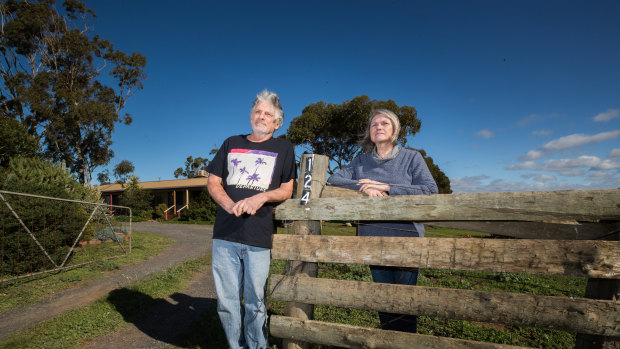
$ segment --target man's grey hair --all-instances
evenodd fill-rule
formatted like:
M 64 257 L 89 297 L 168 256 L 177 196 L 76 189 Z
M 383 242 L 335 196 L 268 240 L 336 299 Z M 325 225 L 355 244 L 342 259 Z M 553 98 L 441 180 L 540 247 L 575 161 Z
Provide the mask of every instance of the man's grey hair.
M 268 102 L 272 104 L 275 109 L 275 115 L 277 124 L 281 125 L 283 121 L 284 116 L 283 111 L 278 95 L 275 93 L 266 89 L 258 93 L 252 105 L 251 113 L 253 115 L 254 109 L 259 102 Z

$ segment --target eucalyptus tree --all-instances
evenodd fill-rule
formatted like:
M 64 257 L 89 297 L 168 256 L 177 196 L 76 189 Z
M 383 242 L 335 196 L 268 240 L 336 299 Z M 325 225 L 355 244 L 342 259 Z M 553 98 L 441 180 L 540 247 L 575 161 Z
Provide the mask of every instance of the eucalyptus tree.
M 127 181 L 135 170 L 135 167 L 131 161 L 127 160 L 123 160 L 114 167 L 113 171 L 114 175 L 117 180 L 117 183 L 125 184 Z
M 404 147 L 407 141 L 406 136 L 413 135 L 420 131 L 421 122 L 417 117 L 417 110 L 411 106 L 399 106 L 392 100 L 383 101 L 379 100 L 370 100 L 368 96 L 362 95 L 340 104 L 326 103 L 322 101 L 308 105 L 303 110 L 301 115 L 294 118 L 288 128 L 286 136 L 293 144 L 305 146 L 314 153 L 328 156 L 339 168 L 349 163 L 357 154 L 360 150 L 358 142 L 365 130 L 371 111 L 375 109 L 387 109 L 393 111 L 399 118 L 401 129 L 399 136 L 399 144 Z M 331 163 L 327 171 L 332 175 Z
M 368 96 L 362 95 L 339 104 L 327 103 L 322 101 L 308 105 L 303 110 L 301 115 L 293 118 L 285 136 L 294 144 L 303 146 L 313 153 L 325 155 L 330 158 L 329 173 L 333 174 L 332 163 L 336 164 L 335 169 L 345 167 L 360 151 L 359 141 L 365 132 L 371 111 L 375 109 L 387 109 L 393 111 L 399 118 L 401 128 L 398 140 L 400 146 L 405 147 L 407 142 L 406 136 L 414 135 L 421 130 L 421 122 L 417 116 L 417 110 L 411 106 L 399 106 L 392 100 L 370 100 Z M 433 160 L 423 149 L 413 149 L 420 151 L 439 188 L 439 193 L 451 193 L 450 180 Z
M 131 115 L 121 113 L 129 97 L 142 88 L 145 75 L 146 57 L 138 53 L 127 54 L 115 49 L 112 43 L 93 34 L 90 25 L 96 14 L 79 0 L 65 0 L 59 10 L 54 0 L 4 0 L 0 5 L 0 51 L 2 55 L 0 59 L 0 113 L 19 121 L 25 127 L 28 133 L 36 138 L 42 154 L 56 162 L 63 162 L 78 178 L 81 183 L 90 183 L 94 168 L 107 164 L 114 155 L 111 149 L 113 129 L 117 123 L 131 124 Z

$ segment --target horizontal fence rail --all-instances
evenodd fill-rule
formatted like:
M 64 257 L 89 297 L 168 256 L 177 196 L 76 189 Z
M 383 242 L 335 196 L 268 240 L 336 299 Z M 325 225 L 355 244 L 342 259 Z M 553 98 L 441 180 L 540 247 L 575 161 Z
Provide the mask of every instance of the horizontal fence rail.
M 461 229 L 485 233 L 510 237 L 532 239 L 574 240 L 602 240 L 607 239 L 614 234 L 620 232 L 620 223 L 616 222 L 601 222 L 597 223 L 583 222 L 576 224 L 566 224 L 535 222 L 495 221 L 428 221 L 424 224 L 446 228 Z
M 272 257 L 276 259 L 293 260 L 312 262 L 325 262 L 446 269 L 450 269 L 539 274 L 551 274 L 620 279 L 620 241 L 574 241 L 450 238 L 415 238 L 397 237 L 290 235 L 273 235 Z
M 281 275 L 272 275 L 270 279 L 270 293 L 272 298 L 292 302 L 298 302 L 379 311 L 402 314 L 423 315 L 442 318 L 499 323 L 509 325 L 528 326 L 559 329 L 584 333 L 611 336 L 620 336 L 620 302 L 604 300 L 533 295 L 501 292 L 489 292 L 416 286 L 412 286 L 304 277 L 288 277 Z
M 270 319 L 270 331 L 273 336 L 301 341 L 346 348 L 380 348 L 409 349 L 516 349 L 527 349 L 526 347 L 480 342 L 427 335 L 383 330 L 309 320 L 301 320 L 296 318 L 273 315 Z
M 409 196 L 361 197 L 356 194 L 352 197 L 323 197 L 312 200 L 305 205 L 300 205 L 299 200 L 290 199 L 277 206 L 275 210 L 276 219 L 287 220 L 408 220 L 421 222 L 430 221 L 528 221 L 554 223 L 575 224 L 580 221 L 593 222 L 604 220 L 620 220 L 620 189 L 606 190 L 493 193 L 418 195 Z M 356 192 L 344 189 L 340 192 Z
M 131 252 L 131 209 L 123 206 L 108 205 L 103 203 L 83 201 L 4 191 L 0 191 L 0 282 L 4 282 L 32 276 L 86 265 L 94 262 L 118 257 Z
M 500 344 L 465 341 L 313 321 L 313 305 L 320 305 L 488 323 L 558 329 L 577 333 L 576 348 L 615 347 L 620 341 L 620 287 L 620 189 L 599 190 L 419 195 L 404 196 L 369 197 L 357 191 L 335 187 L 325 183 L 325 166 L 308 166 L 308 157 L 311 165 L 329 159 L 315 154 L 302 155 L 300 173 L 304 173 L 304 191 L 311 182 L 311 198 L 307 200 L 294 199 L 285 201 L 274 209 L 276 219 L 291 221 L 292 235 L 274 235 L 272 257 L 289 261 L 289 275 L 271 275 L 269 285 L 271 298 L 287 302 L 286 317 L 273 316 L 270 326 L 271 335 L 283 338 L 287 349 L 305 348 L 306 342 L 353 348 L 368 347 L 397 348 L 505 348 Z M 358 264 L 534 274 L 556 274 L 589 278 L 584 297 L 566 297 L 389 284 L 316 278 L 317 262 Z M 340 221 L 371 225 L 373 221 L 414 221 L 432 225 L 527 239 L 352 237 L 321 236 L 321 221 Z

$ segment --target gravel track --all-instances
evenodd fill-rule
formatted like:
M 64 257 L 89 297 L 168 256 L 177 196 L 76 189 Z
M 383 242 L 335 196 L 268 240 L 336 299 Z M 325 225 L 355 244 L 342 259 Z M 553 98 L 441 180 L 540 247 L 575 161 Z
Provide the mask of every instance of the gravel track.
M 92 281 L 81 287 L 59 292 L 37 304 L 0 314 L 0 339 L 17 332 L 24 330 L 37 323 L 54 317 L 72 309 L 87 305 L 93 301 L 114 291 L 121 292 L 123 288 L 139 281 L 152 274 L 166 270 L 186 260 L 210 253 L 212 244 L 212 226 L 177 224 L 164 224 L 153 222 L 137 222 L 132 224 L 132 230 L 137 231 L 154 233 L 175 239 L 174 243 L 161 253 L 147 260 L 110 273 L 108 277 Z M 160 348 L 173 344 L 176 334 L 184 331 L 199 314 L 215 305 L 216 299 L 211 272 L 198 273 L 184 293 L 178 293 L 165 300 L 159 300 L 143 320 L 124 330 L 92 341 L 85 347 L 92 348 Z

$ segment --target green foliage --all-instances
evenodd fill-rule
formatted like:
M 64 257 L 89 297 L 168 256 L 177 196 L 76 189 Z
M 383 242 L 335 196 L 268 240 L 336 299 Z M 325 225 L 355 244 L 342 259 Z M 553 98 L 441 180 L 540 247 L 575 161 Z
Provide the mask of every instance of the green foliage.
M 421 123 L 417 116 L 416 108 L 409 106 L 399 106 L 392 100 L 383 101 L 371 100 L 367 96 L 362 95 L 340 104 L 336 104 L 321 102 L 311 104 L 304 108 L 301 115 L 293 118 L 285 136 L 295 145 L 304 145 L 311 149 L 313 153 L 325 155 L 337 163 L 339 169 L 351 161 L 360 150 L 358 143 L 366 128 L 371 111 L 375 109 L 387 109 L 393 111 L 399 118 L 401 125 L 401 131 L 399 135 L 399 143 L 402 147 L 407 143 L 406 136 L 416 134 L 420 129 Z M 334 173 L 330 166 L 328 170 L 330 174 Z
M 140 217 L 148 219 L 152 218 L 152 210 L 151 205 L 153 198 L 153 194 L 142 189 L 139 184 L 139 178 L 133 175 L 129 178 L 129 182 L 126 187 L 125 191 L 121 194 L 120 198 L 122 206 L 127 206 L 131 208 L 134 217 Z
M 93 27 L 89 22 L 95 14 L 80 1 L 72 0 L 63 2 L 64 15 L 59 12 L 54 1 L 25 1 L 7 0 L 0 4 L 3 25 L 0 46 L 4 59 L 0 63 L 0 97 L 0 108 L 4 114 L 20 122 L 27 129 L 28 133 L 41 141 L 42 151 L 54 161 L 64 161 L 71 172 L 76 174 L 81 183 L 90 183 L 93 169 L 109 162 L 114 154 L 110 148 L 112 134 L 116 123 L 130 124 L 131 118 L 128 114 L 122 117 L 118 114 L 124 107 L 129 96 L 142 87 L 146 58 L 137 52 L 127 55 L 115 49 L 111 43 L 92 34 L 89 29 Z M 99 77 L 106 72 L 110 77 Z
M 214 223 L 216 214 L 218 207 L 214 200 L 210 196 L 207 191 L 203 191 L 196 202 L 190 204 L 189 208 L 185 210 L 181 213 L 180 221 L 201 221 L 205 222 Z
M 135 168 L 132 162 L 127 160 L 122 160 L 121 162 L 117 164 L 114 168 L 113 173 L 115 177 L 119 183 L 126 183 L 131 173 L 135 172 Z
M 99 173 L 98 172 L 97 178 L 100 184 L 100 185 L 109 184 L 110 182 L 110 174 L 108 169 L 105 169 L 105 170 Z
M 4 177 L 0 178 L 0 188 L 4 190 L 48 196 L 61 198 L 94 202 L 98 200 L 99 194 L 93 189 L 77 182 L 74 176 L 59 165 L 50 162 L 35 158 L 30 158 L 14 157 L 10 161 Z
M 165 210 L 168 208 L 166 204 L 164 203 L 160 203 L 155 207 L 154 212 L 156 218 L 164 218 L 165 214 Z
M 194 158 L 192 156 L 188 156 L 185 162 L 184 167 L 180 167 L 175 170 L 174 173 L 175 178 L 183 177 L 187 178 L 191 178 L 195 177 L 195 171 L 200 170 L 206 170 L 210 160 L 207 158 L 198 157 Z M 210 151 L 210 155 L 214 155 L 218 150 L 217 146 Z
M 84 208 L 73 203 L 11 195 L 4 195 L 7 201 L 55 262 L 61 264 L 89 215 Z M 10 160 L 6 175 L 0 182 L 0 186 L 3 190 L 69 199 L 95 202 L 99 196 L 96 191 L 77 182 L 71 174 L 57 165 L 40 159 L 15 157 Z M 10 247 L 3 250 L 0 273 L 16 275 L 53 268 L 53 264 L 41 251 L 18 220 L 14 216 L 3 203 L 0 207 L 0 217 L 3 227 L 3 244 Z
M 0 116 L 0 167 L 7 168 L 9 165 L 10 158 L 18 156 L 23 157 L 33 157 L 38 149 L 38 143 L 36 138 L 28 133 L 26 129 L 17 120 L 4 116 Z

